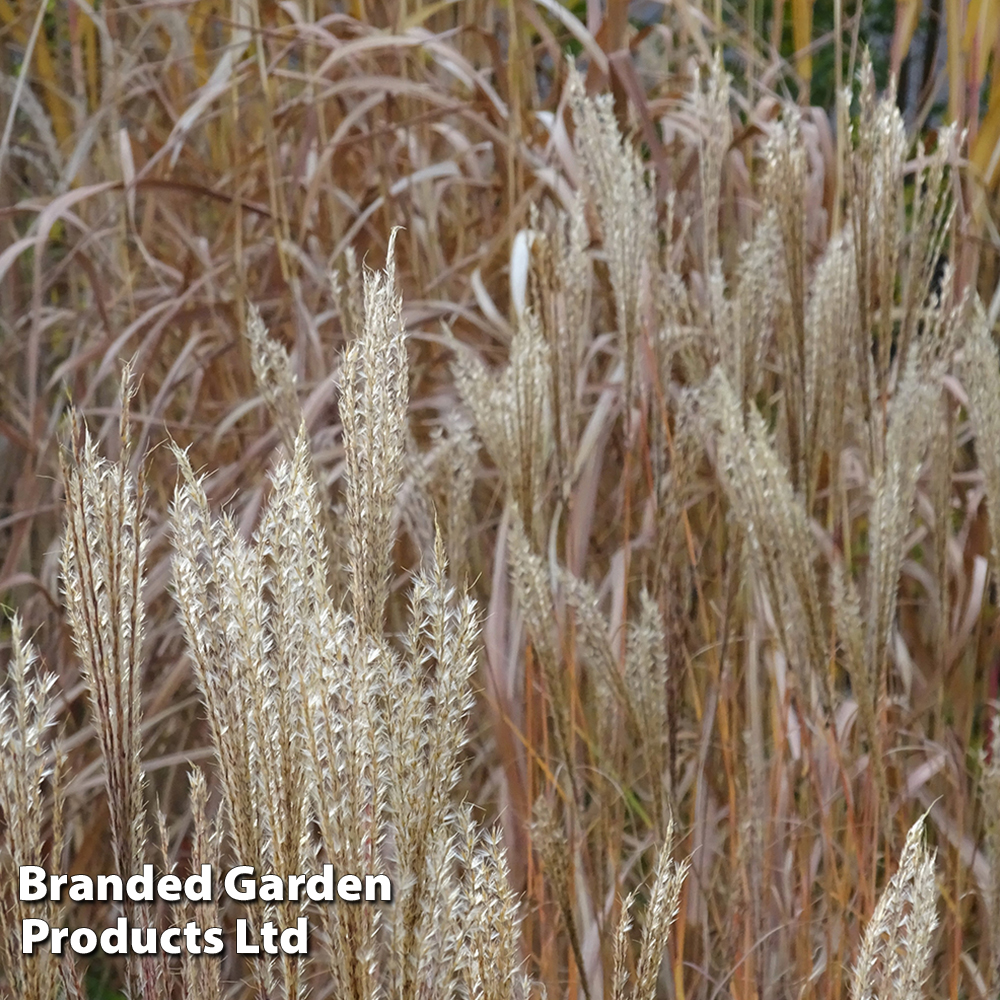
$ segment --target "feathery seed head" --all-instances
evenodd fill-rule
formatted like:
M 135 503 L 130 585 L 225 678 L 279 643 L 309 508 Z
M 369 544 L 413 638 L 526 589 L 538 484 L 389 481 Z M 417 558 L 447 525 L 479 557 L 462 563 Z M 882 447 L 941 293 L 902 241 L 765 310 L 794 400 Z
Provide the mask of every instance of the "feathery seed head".
M 340 379 L 341 397 L 340 412 L 343 425 L 347 488 L 347 514 L 350 530 L 351 590 L 354 616 L 360 632 L 370 636 L 379 635 L 387 596 L 391 560 L 393 512 L 398 490 L 403 478 L 403 462 L 408 414 L 408 367 L 401 299 L 395 285 L 394 232 L 390 238 L 385 271 L 365 273 L 364 324 L 361 334 L 349 344 L 344 356 Z
M 864 934 L 852 991 L 852 1000 L 916 1000 L 921 994 L 931 955 L 932 935 L 937 924 L 934 852 L 928 851 L 923 841 L 924 815 L 910 828 L 902 852 L 898 869 L 890 880 L 878 902 Z
M 26 637 L 20 617 L 15 615 L 11 622 L 12 655 L 6 670 L 7 685 L 0 684 L 0 815 L 4 821 L 0 831 L 0 962 L 13 995 L 26 1000 L 51 1000 L 56 994 L 60 965 L 48 949 L 37 955 L 24 956 L 21 945 L 23 919 L 40 916 L 55 924 L 60 919 L 55 904 L 27 904 L 20 899 L 16 883 L 21 865 L 44 865 L 44 794 L 46 781 L 50 779 L 48 735 L 54 720 L 53 695 L 54 675 L 40 670 L 35 649 Z M 62 790 L 56 783 L 52 789 L 57 801 L 54 813 L 60 814 Z M 61 833 L 56 829 L 55 837 L 58 844 Z
M 455 363 L 455 377 L 462 399 L 471 412 L 480 436 L 507 481 L 510 498 L 519 510 L 529 537 L 533 537 L 545 492 L 547 471 L 554 438 L 553 427 L 551 353 L 533 313 L 527 310 L 513 338 L 508 366 L 498 378 L 490 374 L 477 356 L 462 354 Z
M 129 368 L 123 376 L 119 461 L 112 463 L 100 456 L 87 428 L 81 426 L 75 411 L 70 416 L 70 442 L 61 456 L 66 493 L 66 525 L 62 550 L 62 571 L 64 598 L 76 648 L 90 694 L 92 710 L 104 760 L 116 862 L 122 876 L 140 869 L 145 840 L 145 827 L 141 757 L 141 673 L 145 610 L 142 596 L 146 542 L 143 508 L 143 479 L 133 477 L 128 467 L 130 455 L 129 406 L 134 390 Z
M 625 408 L 631 407 L 637 344 L 643 312 L 642 306 L 653 278 L 652 268 L 658 259 L 657 218 L 654 185 L 636 151 L 627 144 L 619 131 L 610 94 L 587 97 L 579 73 L 571 66 L 569 72 L 569 96 L 576 132 L 575 144 L 587 189 L 597 208 L 614 296 L 619 346 L 624 364 Z

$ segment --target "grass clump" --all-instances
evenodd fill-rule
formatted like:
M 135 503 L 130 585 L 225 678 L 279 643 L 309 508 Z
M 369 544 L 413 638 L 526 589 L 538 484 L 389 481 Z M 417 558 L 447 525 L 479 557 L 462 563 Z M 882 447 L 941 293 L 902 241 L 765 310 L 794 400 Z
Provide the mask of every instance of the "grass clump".
M 380 13 L 239 11 L 219 30 L 236 43 L 210 72 L 205 32 L 192 34 L 191 66 L 108 63 L 106 109 L 155 136 L 139 162 L 138 127 L 93 135 L 92 176 L 28 177 L 36 193 L 16 206 L 35 220 L 0 257 L 11 331 L 5 447 L 11 461 L 1 580 L 45 655 L 35 656 L 20 617 L 10 620 L 8 681 L 0 688 L 0 991 L 34 1000 L 85 995 L 88 967 L 137 998 L 441 997 L 732 1000 L 993 997 L 1000 953 L 995 601 L 1000 363 L 963 232 L 971 214 L 958 134 L 943 130 L 931 151 L 909 141 L 899 111 L 862 62 L 856 123 L 834 141 L 826 115 L 769 98 L 747 103 L 689 23 L 632 34 L 634 61 L 564 8 L 468 4 L 430 10 L 382 5 Z M 308 957 L 134 955 L 123 961 L 21 954 L 17 866 L 131 875 L 148 862 L 165 874 L 244 865 L 285 878 L 322 869 L 392 876 L 393 902 L 357 905 L 215 898 L 181 906 L 123 903 L 121 914 L 138 925 L 311 922 L 315 943 Z M 154 46 L 138 12 L 100 11 L 88 22 Z M 588 78 L 565 66 L 559 22 L 588 54 Z M 661 77 L 648 76 L 647 37 L 670 50 Z M 108 387 L 119 356 L 134 356 L 116 401 Z M 46 920 L 75 925 L 84 908 L 51 905 Z M 120 911 L 93 905 L 85 920 L 112 925 Z M 48 486 L 57 439 L 63 440 L 60 486 Z

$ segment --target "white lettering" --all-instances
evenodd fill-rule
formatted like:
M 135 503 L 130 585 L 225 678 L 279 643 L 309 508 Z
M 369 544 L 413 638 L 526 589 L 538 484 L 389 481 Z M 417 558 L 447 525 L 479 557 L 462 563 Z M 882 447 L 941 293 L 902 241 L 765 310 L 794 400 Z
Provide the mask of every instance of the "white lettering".
M 227 895 L 235 901 L 251 901 L 255 899 L 256 893 L 256 885 L 252 877 L 254 870 L 251 866 L 239 866 L 229 870 L 224 881 L 224 888 Z
M 46 896 L 45 878 L 46 874 L 45 869 L 39 866 L 19 866 L 19 899 L 24 902 L 41 900 Z
M 338 882 L 337 887 L 337 891 L 340 898 L 349 902 L 355 902 L 360 901 L 361 897 L 362 884 L 360 878 L 355 875 L 348 874 L 341 877 Z
M 200 874 L 194 873 L 186 878 L 184 884 L 184 896 L 191 901 L 211 901 L 212 896 L 211 879 L 211 866 L 207 864 L 202 864 Z
M 248 934 L 247 921 L 244 917 L 236 920 L 236 950 L 237 954 L 259 954 L 260 950 L 258 945 L 251 943 Z
M 22 945 L 22 955 L 34 955 L 34 946 L 48 938 L 50 931 L 48 923 L 44 920 L 37 918 L 27 918 L 22 921 L 21 941 Z

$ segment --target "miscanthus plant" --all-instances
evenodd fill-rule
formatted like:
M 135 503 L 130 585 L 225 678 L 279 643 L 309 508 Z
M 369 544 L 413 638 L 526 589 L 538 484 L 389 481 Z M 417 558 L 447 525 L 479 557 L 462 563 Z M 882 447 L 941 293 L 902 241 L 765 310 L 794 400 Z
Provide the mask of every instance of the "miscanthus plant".
M 392 905 L 199 904 L 198 921 L 292 924 L 307 912 L 318 932 L 312 955 L 246 961 L 130 959 L 124 977 L 131 997 L 538 998 L 919 1000 L 941 951 L 984 998 L 1000 984 L 1000 742 L 992 731 L 985 758 L 949 758 L 946 684 L 960 668 L 975 675 L 990 573 L 1000 515 L 1000 367 L 985 310 L 954 281 L 957 136 L 947 130 L 913 157 L 892 97 L 878 98 L 866 64 L 851 143 L 841 142 L 836 185 L 816 167 L 814 122 L 792 107 L 751 137 L 752 156 L 737 157 L 730 86 L 718 62 L 684 103 L 698 192 L 657 174 L 622 130 L 610 97 L 592 97 L 572 71 L 563 92 L 574 139 L 562 149 L 578 186 L 540 204 L 511 244 L 511 321 L 496 324 L 505 357 L 498 367 L 448 329 L 433 334 L 451 353 L 427 398 L 409 398 L 418 375 L 396 274 L 395 234 L 387 235 L 385 269 L 363 272 L 351 253 L 331 285 L 348 343 L 338 362 L 338 448 L 315 448 L 290 359 L 251 308 L 246 330 L 253 371 L 282 445 L 259 512 L 220 510 L 188 450 L 173 447 L 178 476 L 169 516 L 173 599 L 213 756 L 208 772 L 192 771 L 184 852 L 170 848 L 174 817 L 151 816 L 141 701 L 146 537 L 144 481 L 129 447 L 131 375 L 124 377 L 119 457 L 108 461 L 77 417 L 67 429 L 62 589 L 102 760 L 115 868 L 246 864 L 284 877 L 321 868 L 392 875 Z M 17 865 L 63 865 L 65 794 L 51 685 L 15 618 L 9 679 L 0 698 L 3 984 L 13 996 L 44 1000 L 83 989 L 74 961 L 21 957 Z M 949 878 L 949 935 L 937 935 L 940 878 Z M 954 818 L 975 812 L 984 851 Z M 136 905 L 125 916 L 155 925 L 166 914 Z M 940 865 L 923 837 L 945 842 Z M 982 725 L 970 708 L 966 739 Z
M 308 980 L 321 972 L 327 991 L 340 997 L 528 997 L 532 991 L 519 940 L 520 904 L 509 882 L 505 850 L 497 832 L 479 831 L 470 809 L 455 798 L 479 645 L 480 615 L 468 593 L 450 584 L 443 536 L 437 532 L 411 585 L 407 628 L 396 636 L 384 624 L 394 533 L 394 504 L 403 484 L 408 394 L 407 353 L 391 245 L 386 271 L 365 275 L 363 327 L 345 353 L 340 377 L 347 473 L 346 531 L 348 592 L 342 606 L 334 602 L 329 577 L 335 570 L 307 437 L 301 427 L 273 474 L 270 499 L 252 538 L 243 537 L 231 516 L 211 513 L 202 481 L 180 449 L 174 450 L 180 474 L 172 509 L 174 595 L 214 746 L 221 805 L 216 817 L 207 818 L 205 777 L 192 772 L 193 863 L 230 861 L 285 878 L 333 863 L 338 871 L 392 874 L 393 906 L 328 906 L 310 915 L 322 927 L 322 943 L 310 960 L 262 958 L 244 970 L 251 996 L 306 997 Z M 155 856 L 144 805 L 140 692 L 145 532 L 142 479 L 129 472 L 129 404 L 134 383 L 125 372 L 120 459 L 113 463 L 99 456 L 87 430 L 72 419 L 66 460 L 67 524 L 63 552 L 65 599 L 87 686 L 104 764 L 115 864 L 124 877 Z M 35 669 L 33 653 L 16 618 L 9 690 L 0 696 L 4 819 L 2 928 L 7 985 L 17 997 L 42 999 L 80 991 L 72 961 L 20 955 L 21 918 L 31 909 L 16 896 L 18 866 L 45 862 L 57 870 L 62 851 L 59 835 L 45 853 L 43 794 L 49 786 L 57 798 L 52 830 L 59 830 L 62 789 L 48 767 L 52 679 Z M 201 1000 L 225 995 L 220 962 L 184 960 L 178 969 L 156 956 L 129 959 L 127 993 L 147 1000 L 174 995 Z M 651 915 L 658 937 L 643 950 L 657 966 L 684 872 L 665 859 L 654 885 L 675 902 Z M 253 926 L 272 918 L 293 927 L 302 903 L 247 904 Z M 145 904 L 125 904 L 130 925 L 153 926 L 156 918 Z M 285 375 L 281 355 L 260 369 L 264 388 Z M 211 903 L 202 916 L 220 918 Z

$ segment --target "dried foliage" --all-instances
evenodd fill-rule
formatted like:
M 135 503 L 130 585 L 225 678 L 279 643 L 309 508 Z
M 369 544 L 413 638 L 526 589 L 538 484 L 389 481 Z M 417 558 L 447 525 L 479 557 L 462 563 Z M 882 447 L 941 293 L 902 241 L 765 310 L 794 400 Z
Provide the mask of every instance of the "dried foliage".
M 1000 359 L 993 339 L 1000 301 L 980 302 L 973 240 L 988 220 L 961 133 L 943 128 L 925 145 L 911 139 L 892 92 L 879 97 L 868 59 L 838 95 L 836 138 L 824 112 L 772 94 L 749 19 L 745 79 L 732 83 L 724 14 L 658 3 L 654 23 L 631 25 L 628 4 L 523 3 L 234 5 L 225 20 L 208 8 L 60 7 L 29 22 L 0 5 L 29 67 L 65 32 L 66 66 L 12 76 L 0 156 L 0 281 L 3 509 L 0 560 L 9 662 L 0 700 L 0 995 L 45 1000 L 125 987 L 135 1000 L 337 997 L 636 1000 L 920 1000 L 927 995 L 993 999 L 1000 983 L 1000 637 L 995 629 L 1000 490 Z M 154 860 L 167 872 L 239 864 L 287 875 L 321 868 L 391 875 L 391 905 L 201 902 L 181 915 L 205 924 L 309 918 L 317 938 L 308 958 L 82 961 L 21 957 L 17 865 L 127 874 Z M 166 908 L 130 906 L 134 923 L 177 922 Z M 52 922 L 80 922 L 80 909 L 51 906 Z M 95 905 L 86 916 L 97 927 L 119 912 Z
M 19 900 L 17 874 L 21 865 L 39 865 L 48 860 L 44 853 L 45 787 L 52 775 L 48 760 L 49 732 L 56 716 L 52 693 L 55 678 L 38 670 L 36 651 L 24 634 L 22 622 L 16 615 L 11 624 L 12 655 L 7 674 L 8 687 L 0 692 L 0 807 L 6 824 L 0 842 L 0 957 L 11 994 L 30 1000 L 49 1000 L 59 994 L 59 963 L 51 953 L 34 958 L 23 955 L 21 945 L 22 920 L 38 912 L 38 908 Z M 55 822 L 61 818 L 63 789 L 57 780 L 53 789 L 55 796 Z M 59 909 L 51 902 L 43 907 L 44 918 L 56 924 Z M 51 858 L 59 859 L 61 838 L 57 835 Z
M 872 915 L 864 934 L 851 995 L 852 1000 L 904 1000 L 921 995 L 932 951 L 932 935 L 937 925 L 934 853 L 927 850 L 922 842 L 923 822 L 922 818 L 911 827 L 906 839 L 898 869 L 889 881 Z

